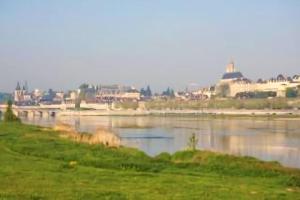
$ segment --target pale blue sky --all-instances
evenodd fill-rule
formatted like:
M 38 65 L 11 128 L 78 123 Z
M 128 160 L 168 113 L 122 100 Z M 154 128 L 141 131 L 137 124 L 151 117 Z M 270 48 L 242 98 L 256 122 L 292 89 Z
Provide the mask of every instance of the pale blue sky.
M 178 89 L 184 89 L 189 83 L 195 83 L 204 86 L 214 83 L 220 78 L 228 61 L 233 57 L 239 70 L 246 76 L 252 79 L 263 78 L 269 78 L 280 73 L 291 75 L 300 73 L 300 0 L 216 0 L 101 0 L 43 0 L 0 0 L 0 91 L 9 91 L 13 90 L 18 80 L 22 81 L 27 80 L 31 88 L 39 88 L 70 89 L 75 88 L 82 82 L 109 84 L 114 83 L 133 85 L 140 87 L 150 84 L 153 89 L 159 91 L 169 86 Z

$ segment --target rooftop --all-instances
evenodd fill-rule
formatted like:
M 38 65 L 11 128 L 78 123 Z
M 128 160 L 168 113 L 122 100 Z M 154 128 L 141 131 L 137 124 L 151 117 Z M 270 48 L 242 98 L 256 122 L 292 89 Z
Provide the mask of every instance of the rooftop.
M 225 73 L 222 78 L 223 79 L 234 79 L 243 78 L 243 76 L 241 72 L 228 72 L 230 73 Z

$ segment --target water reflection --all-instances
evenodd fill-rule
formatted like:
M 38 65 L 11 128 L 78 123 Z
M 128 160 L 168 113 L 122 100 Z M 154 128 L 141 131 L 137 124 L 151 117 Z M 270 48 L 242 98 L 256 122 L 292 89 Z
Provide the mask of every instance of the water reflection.
M 238 155 L 247 155 L 270 161 L 273 160 L 278 161 L 287 166 L 296 167 L 300 168 L 300 120 L 291 119 L 277 120 L 240 119 L 216 119 L 180 117 L 102 117 L 72 117 L 50 118 L 40 118 L 22 119 L 26 122 L 46 126 L 53 126 L 57 121 L 70 124 L 80 131 L 91 132 L 95 132 L 99 126 L 110 128 L 119 134 L 122 139 L 122 144 L 124 145 L 138 148 L 150 155 L 156 155 L 162 152 L 168 152 L 172 153 L 176 151 L 186 149 L 188 140 L 193 132 L 199 139 L 198 148 Z

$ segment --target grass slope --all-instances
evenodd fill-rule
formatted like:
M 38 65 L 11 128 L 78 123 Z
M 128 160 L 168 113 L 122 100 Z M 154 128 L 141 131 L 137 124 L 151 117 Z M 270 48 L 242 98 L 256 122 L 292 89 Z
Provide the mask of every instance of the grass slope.
M 149 157 L 143 153 L 134 149 L 126 148 L 108 148 L 98 145 L 79 144 L 60 137 L 58 133 L 52 130 L 34 126 L 8 123 L 0 123 L 0 199 L 300 199 L 300 171 L 282 167 L 277 163 L 264 162 L 248 157 L 238 157 L 201 151 L 193 152 L 185 151 L 171 155 L 164 153 L 154 158 Z

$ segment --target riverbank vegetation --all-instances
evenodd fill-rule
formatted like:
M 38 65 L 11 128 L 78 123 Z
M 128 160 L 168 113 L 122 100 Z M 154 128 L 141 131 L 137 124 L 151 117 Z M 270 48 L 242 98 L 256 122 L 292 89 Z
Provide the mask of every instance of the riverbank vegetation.
M 249 157 L 239 157 L 203 151 L 184 151 L 173 154 L 163 153 L 153 158 L 135 149 L 122 147 L 118 148 L 109 148 L 102 145 L 79 143 L 62 137 L 58 132 L 51 129 L 17 123 L 0 123 L 0 199 L 299 199 L 300 193 L 300 170 L 285 168 L 275 162 L 265 162 Z
M 12 101 L 10 100 L 8 100 L 7 104 L 7 108 L 5 113 L 4 114 L 4 122 L 21 122 L 20 118 L 19 118 L 13 113 L 12 106 Z
M 274 98 L 270 99 L 214 99 L 198 101 L 184 101 L 172 99 L 164 100 L 158 100 L 148 101 L 145 105 L 147 109 L 161 110 L 165 109 L 178 110 L 190 109 L 190 110 L 213 109 L 296 109 L 300 109 L 300 99 L 298 98 L 293 99 L 281 98 Z
M 114 108 L 117 109 L 122 109 L 126 110 L 130 109 L 135 110 L 138 108 L 138 102 L 118 102 L 114 103 Z

